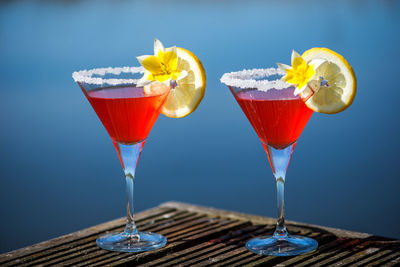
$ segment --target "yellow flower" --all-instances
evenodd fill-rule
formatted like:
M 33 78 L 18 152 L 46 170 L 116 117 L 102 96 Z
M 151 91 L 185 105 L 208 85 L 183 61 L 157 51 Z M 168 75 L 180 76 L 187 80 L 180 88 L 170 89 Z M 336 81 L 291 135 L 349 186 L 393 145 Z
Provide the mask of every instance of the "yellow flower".
M 177 81 L 183 78 L 187 75 L 187 72 L 183 70 L 179 70 L 177 67 L 178 63 L 177 51 L 176 47 L 164 48 L 163 44 L 156 38 L 154 41 L 154 55 L 145 55 L 137 57 L 140 64 L 145 68 L 145 72 L 143 77 L 138 82 L 137 86 L 141 87 L 149 84 L 156 81 L 169 85 L 171 84 L 175 85 Z
M 317 79 L 315 70 L 318 66 L 315 65 L 320 65 L 320 63 L 316 64 L 307 64 L 305 60 L 294 50 L 292 51 L 291 62 L 292 66 L 284 65 L 286 64 L 277 63 L 278 67 L 286 73 L 282 78 L 286 82 L 295 86 L 294 95 L 297 95 L 304 91 L 307 87 L 309 82 L 313 80 Z

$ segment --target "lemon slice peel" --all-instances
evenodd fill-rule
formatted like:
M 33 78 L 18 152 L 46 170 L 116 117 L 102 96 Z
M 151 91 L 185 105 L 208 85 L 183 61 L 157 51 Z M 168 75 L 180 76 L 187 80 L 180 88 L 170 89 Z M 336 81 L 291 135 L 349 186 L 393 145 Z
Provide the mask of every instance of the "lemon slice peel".
M 205 94 L 206 80 L 206 76 L 204 68 L 200 60 L 191 52 L 183 48 L 177 47 L 177 53 L 178 59 L 177 68 L 188 73 L 186 76 L 178 81 L 176 87 L 171 90 L 160 112 L 169 117 L 176 118 L 180 118 L 185 117 L 193 112 L 199 105 Z
M 326 61 L 316 69 L 316 75 L 323 79 L 314 94 L 306 100 L 305 104 L 314 111 L 329 114 L 334 114 L 343 111 L 349 107 L 354 101 L 357 89 L 357 80 L 353 69 L 346 59 L 338 53 L 327 48 L 318 47 L 307 50 L 301 55 L 305 60 L 309 64 L 316 60 Z

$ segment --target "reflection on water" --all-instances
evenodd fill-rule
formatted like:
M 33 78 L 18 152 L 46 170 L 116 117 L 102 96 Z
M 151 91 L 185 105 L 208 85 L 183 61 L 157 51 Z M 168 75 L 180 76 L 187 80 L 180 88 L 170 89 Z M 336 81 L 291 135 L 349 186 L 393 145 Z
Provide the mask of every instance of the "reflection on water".
M 398 34 L 400 5 L 398 1 L 305 1 L 206 1 L 1 1 L 0 6 L 0 122 L 3 127 L 1 133 L 0 167 L 1 209 L 1 251 L 11 250 L 125 215 L 125 192 L 122 170 L 110 139 L 82 93 L 71 77 L 72 71 L 97 67 L 138 65 L 134 56 L 152 53 L 153 38 L 157 37 L 169 46 L 176 45 L 190 49 L 202 60 L 207 72 L 207 92 L 204 100 L 196 112 L 186 118 L 178 120 L 160 117 L 151 132 L 139 163 L 136 182 L 136 211 L 146 209 L 168 200 L 176 200 L 275 217 L 275 184 L 265 153 L 254 131 L 227 88 L 218 81 L 223 73 L 248 68 L 274 66 L 275 62 L 289 63 L 292 48 L 300 52 L 315 46 L 326 46 L 344 55 L 352 65 L 358 78 L 358 92 L 353 106 L 344 112 L 333 116 L 314 113 L 297 144 L 287 176 L 286 214 L 289 219 L 400 238 L 396 223 L 399 219 L 400 200 L 397 196 L 399 165 L 394 162 L 400 145 L 397 102 L 398 88 L 391 77 L 397 77 L 398 45 L 400 38 Z

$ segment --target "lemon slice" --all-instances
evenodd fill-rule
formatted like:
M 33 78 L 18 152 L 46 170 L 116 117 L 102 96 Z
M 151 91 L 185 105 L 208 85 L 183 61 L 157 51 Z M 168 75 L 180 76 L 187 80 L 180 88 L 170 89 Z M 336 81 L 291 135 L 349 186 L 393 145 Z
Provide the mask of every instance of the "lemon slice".
M 184 70 L 187 72 L 187 76 L 178 81 L 178 86 L 171 90 L 166 100 L 161 109 L 161 113 L 169 117 L 175 118 L 179 118 L 187 116 L 197 108 L 205 94 L 206 78 L 204 67 L 198 58 L 191 52 L 182 48 L 177 48 L 178 63 L 177 69 Z
M 339 54 L 327 48 L 312 48 L 304 52 L 302 56 L 306 62 L 312 64 L 312 61 L 321 60 L 321 59 L 326 61 L 325 63 L 320 65 L 316 70 L 317 77 L 322 77 L 325 85 L 320 87 L 305 103 L 309 108 L 317 112 L 332 114 L 343 111 L 351 105 L 356 95 L 356 78 L 353 70 L 349 63 Z

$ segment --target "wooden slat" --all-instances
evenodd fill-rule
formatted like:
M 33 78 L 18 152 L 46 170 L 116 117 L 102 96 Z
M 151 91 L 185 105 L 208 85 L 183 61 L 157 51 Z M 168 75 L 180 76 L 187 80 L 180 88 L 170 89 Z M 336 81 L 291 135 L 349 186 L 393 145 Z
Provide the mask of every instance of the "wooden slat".
M 53 239 L 46 241 L 27 247 L 6 253 L 0 255 L 0 266 L 12 260 L 19 264 L 23 263 L 25 258 L 30 257 L 32 258 L 39 257 L 49 249 L 52 248 L 56 248 L 60 246 L 69 246 L 73 242 L 74 242 L 95 236 L 102 232 L 109 231 L 114 229 L 120 227 L 125 224 L 126 220 L 125 218 L 121 218 L 92 227 L 73 233 L 69 234 Z M 154 208 L 138 214 L 137 214 L 136 218 L 137 222 L 141 222 L 143 220 L 148 220 L 167 213 L 177 209 L 171 208 Z
M 330 252 L 338 248 L 341 244 L 345 243 L 346 239 L 340 238 L 342 239 L 336 239 L 334 235 L 330 234 L 324 234 L 318 238 L 316 238 L 318 242 L 319 245 L 318 250 L 318 254 L 314 253 L 309 253 L 289 258 L 282 262 L 283 265 L 288 266 L 292 266 L 300 264 L 304 262 L 317 256 L 319 256 L 324 257 L 324 256 L 328 257 L 330 256 Z
M 274 265 L 283 266 L 392 266 L 400 264 L 400 240 L 388 239 L 367 234 L 289 221 L 287 226 L 290 233 L 315 238 L 319 244 L 318 250 L 310 253 L 293 257 L 277 257 L 257 255 L 252 253 L 245 248 L 245 243 L 253 237 L 273 234 L 275 224 L 275 219 L 174 202 L 169 202 L 160 206 L 136 215 L 136 220 L 139 230 L 156 232 L 164 235 L 168 240 L 167 246 L 157 250 L 139 253 L 120 253 L 103 250 L 97 247 L 95 242 L 97 237 L 107 232 L 122 231 L 125 223 L 125 218 L 119 219 L 21 249 L 0 255 L 0 266 L 161 266 L 270 266 Z
M 61 249 L 64 247 L 58 247 L 55 249 L 50 249 L 45 253 L 49 256 L 39 258 L 38 260 L 28 262 L 31 265 L 41 264 L 45 263 L 50 265 L 59 263 L 65 261 L 69 261 L 73 258 L 79 257 L 80 255 L 89 254 L 94 251 L 99 250 L 95 243 L 97 236 L 98 235 L 94 235 L 82 240 L 77 241 L 72 244 L 67 245 L 67 249 Z M 187 212 L 179 211 L 175 211 L 166 213 L 156 219 L 152 218 L 148 218 L 140 220 L 138 220 L 137 225 L 141 230 L 146 231 L 152 230 L 153 228 L 163 226 L 170 225 L 170 221 L 177 221 L 182 222 L 187 220 L 196 216 L 196 214 Z M 123 223 L 113 230 L 118 231 L 122 231 L 124 226 L 125 220 Z
M 362 259 L 357 262 L 353 263 L 353 266 L 367 266 L 367 264 L 373 265 L 373 263 L 382 258 L 384 258 L 388 256 L 393 254 L 393 251 L 389 249 L 377 249 L 379 250 L 374 249 L 374 253 L 370 253 L 373 254 L 369 256 Z
M 228 234 L 209 241 L 200 244 L 181 251 L 169 255 L 158 260 L 150 262 L 143 266 L 163 266 L 174 265 L 184 261 L 186 262 L 195 258 L 199 258 L 199 256 L 207 254 L 209 252 L 214 252 L 219 249 L 223 249 L 229 247 L 228 243 L 232 243 L 234 239 L 236 244 L 249 237 L 250 234 L 256 232 L 259 234 L 263 234 L 267 230 L 258 226 L 251 225 L 251 226 L 240 229 L 241 230 L 234 231 Z
M 245 247 L 245 241 L 241 244 L 237 244 L 237 248 L 229 253 L 224 254 L 215 258 L 212 258 L 206 261 L 205 264 L 216 266 L 240 266 L 249 263 L 267 259 L 267 257 L 254 254 L 248 251 Z M 308 236 L 318 239 L 319 244 L 324 244 L 330 240 L 332 240 L 332 236 L 328 236 L 314 233 Z M 286 258 L 280 258 L 279 261 L 282 261 Z M 272 234 L 272 228 L 271 231 L 267 234 Z M 257 236 L 263 235 L 265 234 L 257 234 Z M 251 238 L 246 238 L 249 239 Z
M 232 221 L 231 223 L 220 226 L 202 233 L 191 236 L 181 241 L 177 241 L 166 246 L 156 251 L 152 251 L 141 253 L 141 256 L 139 257 L 135 255 L 124 255 L 113 258 L 111 262 L 116 265 L 131 262 L 137 265 L 159 258 L 168 254 L 168 252 L 172 252 L 179 251 L 189 246 L 192 246 L 200 243 L 205 242 L 227 232 L 232 231 L 249 224 L 248 222 L 238 221 Z
M 196 224 L 197 225 L 203 226 L 207 224 L 207 221 L 204 219 L 199 220 L 199 219 L 192 222 L 188 222 L 184 224 L 181 225 L 182 229 L 183 227 L 184 229 Z M 110 260 L 110 258 L 112 258 L 111 261 L 116 261 L 114 260 L 119 259 L 132 255 L 132 254 L 127 253 L 123 253 L 117 254 L 113 253 L 112 257 L 106 256 L 108 263 Z M 99 250 L 96 255 L 97 255 L 96 259 L 100 257 L 97 256 L 104 255 L 109 255 L 110 253 L 106 251 L 99 249 Z M 175 245 L 177 245 L 177 244 L 173 242 L 169 242 L 169 244 L 165 247 L 161 249 L 169 249 Z M 85 261 L 92 263 L 97 262 L 97 260 L 93 260 L 92 257 L 87 257 L 86 256 Z M 161 231 L 158 233 L 162 234 L 167 237 L 167 240 L 169 238 L 169 234 L 165 231 Z M 145 252 L 150 255 L 154 254 L 155 250 L 150 252 Z M 143 253 L 140 257 L 145 257 Z M 78 264 L 74 261 L 74 265 Z M 160 252 L 159 250 L 156 252 Z M 153 229 L 149 229 L 152 230 L 153 232 Z M 200 223 L 203 222 L 203 224 Z M 193 234 L 195 234 L 194 231 Z
M 372 262 L 368 263 L 368 266 L 399 266 L 400 264 L 400 252 L 398 251 L 396 252 L 389 254 L 391 255 L 386 255 L 381 257 L 377 259 Z
M 164 235 L 168 238 L 168 244 L 170 244 L 174 242 L 173 238 L 171 238 L 172 234 L 174 237 L 177 233 L 182 235 L 182 237 L 187 236 L 189 235 L 187 234 L 191 234 L 193 235 L 203 231 L 206 231 L 211 225 L 215 225 L 217 223 L 211 223 L 207 221 L 209 220 L 203 219 L 202 218 L 202 223 L 196 222 L 198 223 L 190 223 L 185 225 L 181 225 L 182 230 L 178 232 L 170 233 L 170 234 L 163 232 L 159 232 Z M 107 255 L 106 255 L 102 257 L 98 257 L 98 258 L 101 262 L 101 264 L 105 264 L 104 260 L 106 260 L 106 262 L 110 262 L 109 258 L 111 257 Z M 130 254 L 124 253 L 126 257 Z M 193 226 L 190 225 L 195 225 Z

